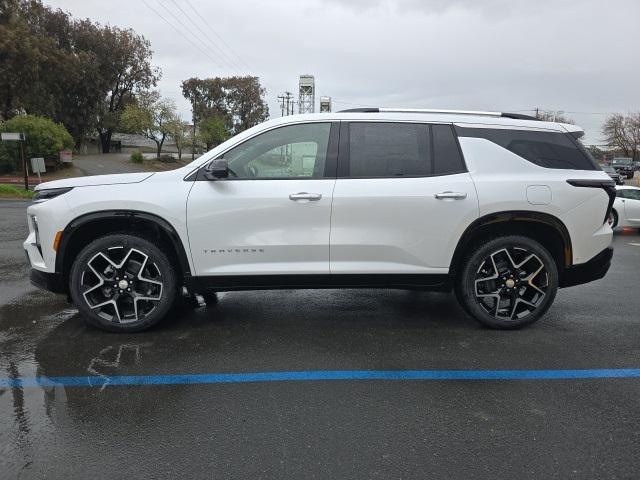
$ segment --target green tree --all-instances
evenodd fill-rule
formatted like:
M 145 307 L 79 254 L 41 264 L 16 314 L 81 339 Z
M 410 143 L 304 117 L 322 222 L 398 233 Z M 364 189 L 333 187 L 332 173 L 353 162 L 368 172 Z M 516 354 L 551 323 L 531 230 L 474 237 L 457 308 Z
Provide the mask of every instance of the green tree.
M 99 57 L 106 58 L 101 67 L 101 73 L 107 80 L 109 86 L 101 105 L 98 114 L 96 127 L 101 141 L 103 153 L 109 153 L 111 137 L 118 124 L 120 115 L 138 94 L 156 86 L 161 74 L 160 70 L 151 66 L 150 61 L 152 54 L 149 42 L 130 29 L 124 30 L 114 27 L 104 27 L 99 38 L 99 46 L 95 46 Z
M 207 151 L 223 142 L 230 136 L 226 126 L 224 119 L 218 116 L 211 116 L 200 122 L 198 133 L 199 140 L 206 146 Z
M 62 124 L 56 123 L 49 119 L 32 115 L 18 115 L 0 124 L 0 131 L 5 132 L 25 133 L 25 158 L 40 157 L 46 157 L 56 155 L 62 150 L 72 148 L 75 141 Z M 19 147 L 17 142 L 0 142 L 0 168 L 5 171 L 18 170 L 20 166 Z
M 179 116 L 176 116 L 167 123 L 168 136 L 175 142 L 178 153 L 178 158 L 181 159 L 184 148 L 192 144 L 192 130 L 182 120 Z
M 260 86 L 258 77 L 250 76 L 234 77 L 225 79 L 225 86 L 227 94 L 227 99 L 228 111 L 232 119 L 232 127 L 231 131 L 235 134 L 239 133 L 263 122 L 269 117 L 269 113 L 268 106 L 265 100 L 266 90 Z
M 120 114 L 137 93 L 155 86 L 160 74 L 150 63 L 152 53 L 149 42 L 131 30 L 97 24 L 87 20 L 75 20 L 68 13 L 45 6 L 38 0 L 0 0 L 0 118 L 7 119 L 19 113 L 28 113 L 46 116 L 63 123 L 78 142 L 88 133 L 97 129 L 104 151 L 109 151 L 111 136 Z
M 125 131 L 131 133 L 140 134 L 156 143 L 157 151 L 157 157 L 159 158 L 161 154 L 163 145 L 167 137 L 171 132 L 177 117 L 175 103 L 171 100 L 161 98 L 159 92 L 155 91 L 143 92 L 139 94 L 135 101 L 126 107 L 120 117 L 120 127 Z
M 205 119 L 214 116 L 224 121 L 227 131 L 232 134 L 237 134 L 262 122 L 269 117 L 268 106 L 265 99 L 266 90 L 260 86 L 259 77 L 245 76 L 246 77 L 211 78 L 203 79 L 191 78 L 182 82 L 183 95 L 191 104 L 194 124 L 199 127 L 199 123 Z

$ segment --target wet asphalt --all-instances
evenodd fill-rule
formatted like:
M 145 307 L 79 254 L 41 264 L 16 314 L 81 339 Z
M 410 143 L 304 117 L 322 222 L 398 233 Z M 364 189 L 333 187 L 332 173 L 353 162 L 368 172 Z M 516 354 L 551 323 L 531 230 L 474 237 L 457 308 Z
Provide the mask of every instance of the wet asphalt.
M 372 290 L 249 292 L 221 294 L 218 305 L 197 310 L 176 310 L 161 327 L 139 334 L 109 334 L 87 327 L 64 298 L 30 287 L 21 242 L 26 235 L 25 202 L 0 200 L 0 378 L 25 378 L 37 376 L 95 376 L 95 387 L 52 387 L 0 388 L 0 478 L 316 478 L 320 479 L 395 478 L 638 479 L 640 468 L 640 378 L 472 381 L 311 381 L 194 385 L 116 386 L 107 384 L 111 375 L 158 375 L 318 370 L 447 370 L 640 368 L 640 235 L 635 231 L 616 231 L 613 266 L 605 280 L 560 291 L 553 307 L 540 322 L 522 331 L 504 332 L 483 329 L 466 317 L 449 294 Z

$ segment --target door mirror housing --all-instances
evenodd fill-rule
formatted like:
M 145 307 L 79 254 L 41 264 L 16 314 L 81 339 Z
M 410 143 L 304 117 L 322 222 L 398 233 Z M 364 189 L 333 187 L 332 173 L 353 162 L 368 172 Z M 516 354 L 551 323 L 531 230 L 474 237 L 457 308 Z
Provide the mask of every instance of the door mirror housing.
M 221 158 L 213 161 L 205 168 L 204 175 L 207 180 L 213 181 L 226 178 L 229 176 L 229 171 L 228 164 L 226 159 Z

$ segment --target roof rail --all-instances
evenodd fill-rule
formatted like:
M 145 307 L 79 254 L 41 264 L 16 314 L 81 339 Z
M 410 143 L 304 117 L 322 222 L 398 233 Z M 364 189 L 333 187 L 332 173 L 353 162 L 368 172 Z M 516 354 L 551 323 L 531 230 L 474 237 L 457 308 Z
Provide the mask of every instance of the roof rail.
M 511 113 L 487 111 L 446 110 L 436 109 L 423 109 L 401 108 L 388 108 L 365 107 L 342 110 L 337 113 L 437 113 L 461 115 L 487 116 L 492 117 L 500 117 L 525 120 L 540 120 L 537 118 L 532 116 L 515 113 Z

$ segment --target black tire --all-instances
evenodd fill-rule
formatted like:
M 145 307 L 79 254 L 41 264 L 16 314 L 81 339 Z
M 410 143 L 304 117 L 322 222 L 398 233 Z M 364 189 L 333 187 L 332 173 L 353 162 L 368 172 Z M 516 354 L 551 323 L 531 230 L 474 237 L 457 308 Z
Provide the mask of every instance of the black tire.
M 615 209 L 614 208 L 611 212 L 611 228 L 616 228 L 618 224 L 618 220 L 619 218 L 617 213 Z
M 456 279 L 455 289 L 458 300 L 467 314 L 484 325 L 496 329 L 519 329 L 534 322 L 544 315 L 553 302 L 558 288 L 558 273 L 557 266 L 551 254 L 538 242 L 524 236 L 510 235 L 500 237 L 476 245 L 464 259 Z
M 127 234 L 112 234 L 93 241 L 80 252 L 72 266 L 70 274 L 70 291 L 72 299 L 86 323 L 104 330 L 115 332 L 138 332 L 149 328 L 161 321 L 173 304 L 177 294 L 177 276 L 174 268 L 165 253 L 148 240 Z

